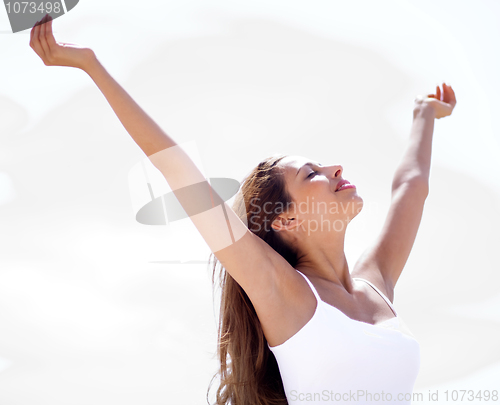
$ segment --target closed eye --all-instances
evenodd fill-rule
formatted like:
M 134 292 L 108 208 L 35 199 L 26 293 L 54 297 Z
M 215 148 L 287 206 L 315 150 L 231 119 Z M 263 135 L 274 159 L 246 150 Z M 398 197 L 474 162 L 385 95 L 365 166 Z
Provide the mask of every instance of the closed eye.
M 319 172 L 315 171 L 313 172 L 312 172 L 305 178 L 308 178 L 312 176 L 313 175 L 317 174 Z

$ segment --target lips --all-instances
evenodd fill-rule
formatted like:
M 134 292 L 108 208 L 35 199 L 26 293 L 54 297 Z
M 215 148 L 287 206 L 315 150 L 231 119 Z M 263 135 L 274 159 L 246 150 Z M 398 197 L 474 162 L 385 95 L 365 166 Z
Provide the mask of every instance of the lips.
M 341 187 L 346 184 L 350 184 L 349 181 L 348 181 L 344 179 L 340 181 L 339 182 L 337 185 L 337 187 L 335 191 L 338 191 L 340 187 Z

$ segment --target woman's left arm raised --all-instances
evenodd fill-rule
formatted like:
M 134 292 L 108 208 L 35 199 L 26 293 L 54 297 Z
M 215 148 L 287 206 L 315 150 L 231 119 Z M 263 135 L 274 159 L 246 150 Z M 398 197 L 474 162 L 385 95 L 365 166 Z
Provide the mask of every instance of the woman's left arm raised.
M 429 180 L 434 120 L 451 115 L 456 103 L 456 98 L 452 88 L 443 83 L 443 91 L 437 86 L 436 94 L 430 94 L 426 97 L 417 96 L 413 113 L 413 120 L 408 147 L 395 173 L 392 184 L 392 195 L 390 208 L 381 233 L 373 245 L 366 250 L 355 265 L 355 270 L 359 266 L 365 271 L 369 272 L 383 284 L 388 294 L 392 296 L 395 285 L 406 263 L 414 243 L 421 220 L 424 206 L 429 190 Z

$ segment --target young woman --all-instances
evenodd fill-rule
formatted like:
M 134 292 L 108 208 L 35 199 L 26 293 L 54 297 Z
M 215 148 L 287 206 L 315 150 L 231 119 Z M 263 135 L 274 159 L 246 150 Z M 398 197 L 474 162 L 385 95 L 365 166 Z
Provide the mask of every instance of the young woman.
M 222 292 L 219 331 L 220 385 L 215 396 L 217 405 L 322 404 L 326 402 L 409 404 L 420 364 L 419 345 L 398 316 L 392 303 L 395 286 L 413 246 L 427 195 L 434 120 L 451 115 L 457 102 L 452 88 L 444 84 L 427 97 L 417 96 L 413 112 L 414 118 L 408 148 L 394 176 L 390 211 L 378 240 L 367 249 L 350 273 L 344 252 L 344 240 L 347 224 L 362 210 L 363 200 L 344 177 L 341 165 L 324 165 L 299 156 L 276 155 L 263 160 L 244 179 L 232 209 L 223 202 L 187 155 L 134 101 L 103 67 L 91 49 L 72 44 L 57 42 L 53 36 L 51 18 L 46 16 L 31 31 L 30 45 L 47 66 L 68 66 L 82 69 L 94 80 L 133 139 L 165 177 L 183 207 L 215 255 L 213 267 L 214 281 L 218 262 Z

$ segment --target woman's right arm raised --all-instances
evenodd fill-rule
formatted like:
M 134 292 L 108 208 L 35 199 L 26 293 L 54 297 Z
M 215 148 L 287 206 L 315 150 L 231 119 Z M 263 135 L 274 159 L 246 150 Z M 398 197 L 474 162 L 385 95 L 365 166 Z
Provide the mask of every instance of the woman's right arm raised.
M 155 166 L 162 173 L 184 209 L 216 257 L 230 274 L 242 287 L 254 303 L 258 302 L 270 304 L 280 297 L 276 295 L 276 282 L 282 279 L 281 275 L 289 272 L 293 268 L 266 243 L 250 231 L 247 227 L 213 189 L 191 159 L 141 108 L 131 97 L 113 78 L 100 63 L 92 50 L 73 44 L 56 42 L 52 32 L 52 19 L 46 17 L 31 30 L 30 46 L 41 58 L 46 66 L 68 66 L 82 69 L 90 76 L 102 92 L 126 130 Z

